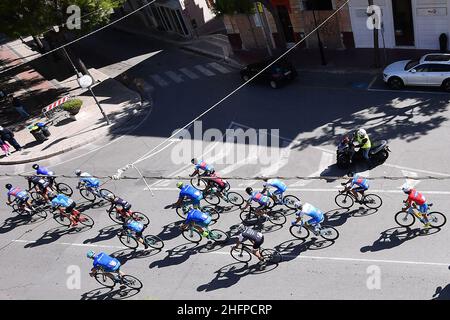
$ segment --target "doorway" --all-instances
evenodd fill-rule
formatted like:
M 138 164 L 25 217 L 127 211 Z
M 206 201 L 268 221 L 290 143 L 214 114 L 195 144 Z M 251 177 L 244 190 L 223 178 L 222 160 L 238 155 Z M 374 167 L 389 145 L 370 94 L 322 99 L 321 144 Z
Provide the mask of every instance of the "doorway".
M 395 42 L 397 46 L 415 46 L 414 32 L 414 28 L 412 8 L 411 0 L 392 0 L 394 27 Z
M 295 41 L 292 23 L 291 22 L 289 14 L 288 9 L 286 6 L 282 5 L 277 5 L 277 9 L 279 18 L 282 26 L 283 28 L 283 32 L 285 36 L 287 44 L 288 43 L 294 43 Z

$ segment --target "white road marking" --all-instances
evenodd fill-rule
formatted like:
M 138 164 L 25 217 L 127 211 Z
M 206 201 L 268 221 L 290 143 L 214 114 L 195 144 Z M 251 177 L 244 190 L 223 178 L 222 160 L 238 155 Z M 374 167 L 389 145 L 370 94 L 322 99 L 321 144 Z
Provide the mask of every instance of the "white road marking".
M 165 74 L 175 82 L 178 83 L 184 82 L 184 81 L 180 75 L 172 71 L 166 71 Z
M 155 82 L 162 87 L 166 87 L 170 84 L 168 82 L 164 80 L 161 76 L 154 74 L 149 76 L 153 79 L 154 83 Z
M 217 70 L 222 73 L 226 74 L 232 72 L 223 66 L 215 62 L 212 63 L 209 63 L 208 65 L 216 70 Z
M 413 188 L 418 184 L 420 183 L 420 180 L 412 179 L 405 179 L 407 185 Z M 418 176 L 419 175 L 415 172 L 413 172 L 405 170 L 401 170 L 403 175 L 405 176 L 414 178 Z M 399 187 L 401 188 L 403 185 Z
M 201 65 L 197 65 L 193 68 L 195 68 L 202 73 L 207 76 L 213 76 L 216 74 L 211 71 L 207 69 Z
M 370 90 L 372 86 L 378 78 L 378 74 L 377 76 L 376 74 L 370 83 L 367 89 Z
M 196 80 L 194 79 L 199 79 L 199 76 L 198 76 L 193 72 L 186 68 L 182 68 L 178 70 L 181 72 L 191 79 Z
M 324 173 L 326 173 L 327 169 L 332 164 L 334 160 L 333 155 L 332 155 L 328 153 L 322 152 L 318 170 L 307 177 L 313 177 L 318 176 Z M 289 190 L 291 190 L 291 187 L 299 187 L 304 186 L 310 184 L 310 183 L 315 180 L 300 180 L 300 181 L 293 184 L 289 186 Z
M 394 168 L 407 170 L 415 172 L 419 172 L 428 174 L 433 175 L 437 175 L 441 176 L 450 177 L 450 174 L 448 173 L 444 173 L 431 171 L 419 169 L 406 167 L 401 166 L 397 165 L 389 164 L 383 164 L 383 166 L 391 167 Z

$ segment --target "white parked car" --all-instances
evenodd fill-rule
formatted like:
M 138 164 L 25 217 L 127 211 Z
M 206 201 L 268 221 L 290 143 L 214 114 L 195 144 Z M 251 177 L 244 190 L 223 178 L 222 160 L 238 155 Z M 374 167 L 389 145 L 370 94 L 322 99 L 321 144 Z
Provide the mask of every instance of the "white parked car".
M 419 60 L 405 60 L 396 62 L 386 67 L 383 72 L 383 80 L 391 89 L 400 89 L 406 86 L 421 86 L 440 87 L 450 93 L 450 54 L 433 53 L 425 55 Z

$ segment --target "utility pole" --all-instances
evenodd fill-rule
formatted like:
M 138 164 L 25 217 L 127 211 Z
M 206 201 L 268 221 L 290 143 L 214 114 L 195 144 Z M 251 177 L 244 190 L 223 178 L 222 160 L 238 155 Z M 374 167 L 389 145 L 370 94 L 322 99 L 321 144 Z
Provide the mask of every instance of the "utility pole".
M 264 11 L 263 6 L 261 2 L 257 2 L 256 4 L 255 2 L 256 11 L 261 22 L 264 33 L 265 38 L 268 51 L 269 54 L 272 58 L 273 54 L 270 41 L 270 32 L 268 32 L 268 24 L 264 14 L 264 16 L 260 13 L 264 13 Z
M 380 66 L 379 47 L 379 38 L 378 29 L 376 23 L 376 19 L 373 19 L 373 29 L 374 49 L 374 66 L 375 68 L 379 68 Z M 374 2 L 373 0 L 368 0 L 369 7 L 372 8 L 373 8 Z M 375 14 L 374 10 L 373 12 L 372 10 L 372 15 Z
M 315 8 L 313 3 L 313 10 L 312 8 L 314 22 L 317 36 L 319 49 L 321 58 L 321 64 L 323 65 L 327 65 L 327 63 L 325 57 L 323 45 L 320 36 L 320 31 L 316 28 L 318 27 L 316 18 L 315 13 Z

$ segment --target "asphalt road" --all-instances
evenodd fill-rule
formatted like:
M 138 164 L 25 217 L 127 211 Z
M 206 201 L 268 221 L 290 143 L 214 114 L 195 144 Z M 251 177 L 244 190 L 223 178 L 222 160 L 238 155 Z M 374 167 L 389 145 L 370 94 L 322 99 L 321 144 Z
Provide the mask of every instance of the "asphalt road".
M 205 116 L 202 123 L 203 129 L 218 128 L 220 135 L 217 141 L 199 143 L 194 156 L 213 162 L 218 172 L 225 176 L 240 178 L 230 180 L 233 189 L 243 194 L 247 185 L 257 188 L 262 184 L 251 177 L 265 175 L 286 177 L 289 192 L 327 212 L 327 223 L 339 229 L 340 237 L 336 242 L 294 240 L 288 230 L 292 214 L 281 229 L 264 223 L 265 248 L 276 248 L 283 254 L 283 263 L 262 270 L 239 263 L 229 255 L 230 245 L 208 249 L 205 240 L 197 246 L 186 242 L 177 229 L 179 219 L 173 209 L 163 208 L 177 199 L 176 180 L 148 179 L 153 195 L 141 180 L 108 181 L 104 186 L 133 203 L 133 209 L 146 213 L 152 221 L 146 233 L 159 235 L 166 243 L 162 251 L 136 252 L 124 248 L 114 233 L 117 227 L 105 213 L 105 206 L 100 203 L 91 206 L 75 194 L 74 199 L 96 222 L 92 229 L 66 230 L 51 219 L 26 223 L 12 216 L 8 207 L 1 204 L 0 225 L 0 298 L 7 299 L 337 299 L 417 299 L 450 298 L 448 244 L 450 239 L 448 225 L 425 234 L 417 223 L 410 229 L 397 227 L 393 215 L 401 208 L 403 176 L 417 176 L 416 185 L 434 205 L 434 209 L 445 213 L 449 205 L 450 152 L 445 139 L 449 134 L 449 96 L 431 93 L 370 91 L 360 83 L 371 83 L 372 75 L 304 75 L 292 84 L 275 91 L 264 85 L 248 85 Z M 149 56 L 137 65 L 122 64 L 130 76 L 143 78 L 154 87 L 155 105 L 149 119 L 140 119 L 126 131 L 105 138 L 85 147 L 42 162 L 59 174 L 71 174 L 77 167 L 96 175 L 112 175 L 119 168 L 148 154 L 137 166 L 147 176 L 185 176 L 192 171 L 188 161 L 182 162 L 180 150 L 189 150 L 192 140 L 170 139 L 153 152 L 148 152 L 166 140 L 175 129 L 183 126 L 241 84 L 237 71 L 226 65 L 182 51 L 168 45 L 125 34 L 109 32 L 92 40 L 103 47 L 85 58 L 89 65 L 114 73 L 113 65 L 136 56 Z M 370 178 L 388 176 L 396 179 L 372 179 L 371 190 L 382 197 L 383 205 L 377 212 L 360 210 L 357 206 L 348 211 L 338 209 L 334 201 L 340 180 L 299 180 L 291 177 L 343 175 L 334 165 L 336 138 L 342 133 L 363 125 L 374 138 L 388 139 L 392 152 L 387 162 L 369 171 L 362 164 L 354 168 Z M 88 275 L 91 262 L 84 256 L 89 249 L 115 254 L 123 263 L 123 271 L 139 278 L 145 284 L 140 292 L 103 288 Z M 279 129 L 270 133 L 279 147 L 251 149 L 248 144 L 224 144 L 222 135 L 228 129 Z M 233 229 L 240 221 L 237 210 L 223 213 L 215 227 L 234 234 Z M 19 173 L 31 170 L 29 165 L 1 167 L 1 173 Z M 1 182 L 25 186 L 23 178 L 0 178 Z M 116 40 L 120 38 L 121 50 L 112 50 Z M 268 150 L 273 152 L 270 162 L 265 161 Z M 136 171 L 128 170 L 127 175 L 137 177 Z M 73 186 L 77 181 L 64 179 Z M 75 281 L 79 270 L 80 282 Z M 193 157 L 188 151 L 185 159 Z M 438 179 L 424 179 L 427 175 Z

